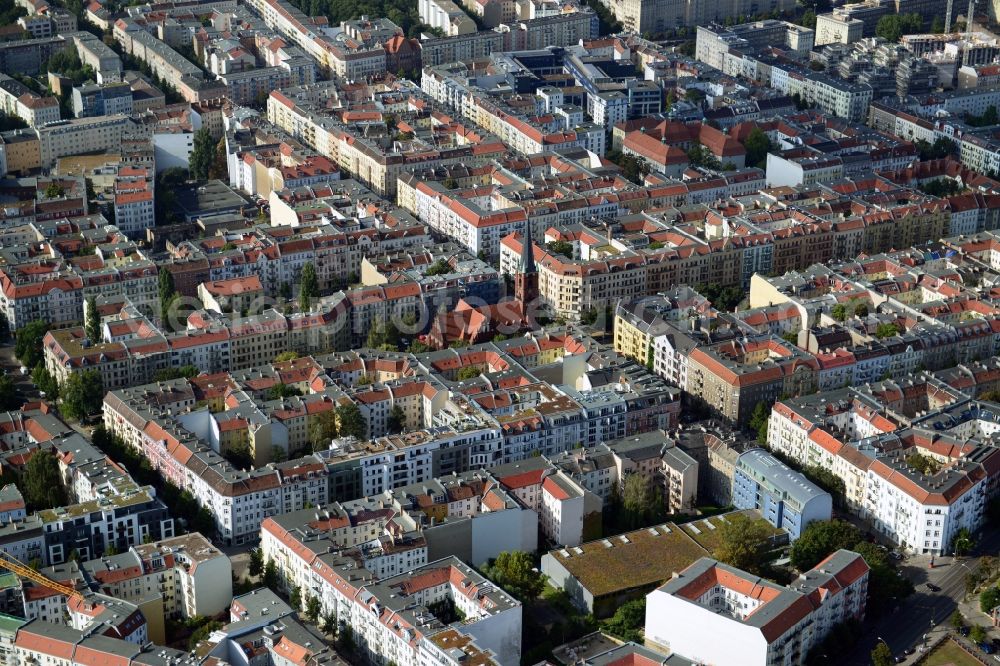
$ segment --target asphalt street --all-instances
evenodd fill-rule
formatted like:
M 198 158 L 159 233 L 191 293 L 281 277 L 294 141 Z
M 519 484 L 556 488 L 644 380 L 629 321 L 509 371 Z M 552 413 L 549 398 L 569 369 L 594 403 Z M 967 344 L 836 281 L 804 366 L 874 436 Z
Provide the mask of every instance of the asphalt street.
M 1000 530 L 988 530 L 981 534 L 979 543 L 972 556 L 961 558 L 937 558 L 933 569 L 929 568 L 929 558 L 925 556 L 910 557 L 901 568 L 902 573 L 912 581 L 916 589 L 915 593 L 900 603 L 897 611 L 867 624 L 868 630 L 851 655 L 845 655 L 844 664 L 866 666 L 870 664 L 870 654 L 879 640 L 884 640 L 896 656 L 911 647 L 917 647 L 923 643 L 923 636 L 933 628 L 946 622 L 965 596 L 965 579 L 967 574 L 978 569 L 981 555 L 996 556 L 1000 550 Z M 986 616 L 972 617 L 966 612 L 967 620 L 986 625 Z M 937 586 L 941 591 L 932 592 L 927 586 L 927 582 Z

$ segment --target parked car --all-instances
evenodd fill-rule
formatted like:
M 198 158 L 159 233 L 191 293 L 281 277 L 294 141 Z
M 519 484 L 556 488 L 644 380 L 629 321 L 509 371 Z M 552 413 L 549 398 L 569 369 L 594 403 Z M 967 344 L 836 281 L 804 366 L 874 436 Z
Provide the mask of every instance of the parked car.
M 20 372 L 22 375 L 26 375 L 28 374 L 28 370 L 26 366 L 21 366 L 20 368 Z
M 903 555 L 897 551 L 894 550 L 889 553 L 890 558 L 894 560 L 901 560 L 903 559 Z
M 963 637 L 967 637 L 970 633 L 971 629 L 969 626 L 963 626 L 959 628 L 959 632 Z
M 987 654 L 992 654 L 996 651 L 992 644 L 985 641 L 979 644 L 980 649 Z
M 928 582 L 926 585 L 927 589 L 932 592 L 938 592 L 942 589 L 940 587 L 934 584 Z

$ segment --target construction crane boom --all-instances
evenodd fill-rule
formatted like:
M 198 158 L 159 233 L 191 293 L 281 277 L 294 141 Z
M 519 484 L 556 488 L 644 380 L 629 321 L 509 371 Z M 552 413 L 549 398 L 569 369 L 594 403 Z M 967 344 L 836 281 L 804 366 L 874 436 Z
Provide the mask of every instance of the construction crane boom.
M 26 578 L 40 585 L 53 590 L 69 598 L 78 598 L 82 599 L 83 595 L 77 590 L 73 588 L 54 581 L 41 574 L 37 571 L 25 565 L 11 555 L 0 551 L 0 567 L 4 568 L 14 573 L 19 576 Z

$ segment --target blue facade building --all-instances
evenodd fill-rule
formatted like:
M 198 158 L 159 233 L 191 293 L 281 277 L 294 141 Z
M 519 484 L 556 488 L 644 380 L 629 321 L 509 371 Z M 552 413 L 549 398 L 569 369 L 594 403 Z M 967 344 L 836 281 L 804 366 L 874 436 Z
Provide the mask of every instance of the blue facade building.
M 732 498 L 734 506 L 739 509 L 756 509 L 773 525 L 788 532 L 790 540 L 797 539 L 806 525 L 816 520 L 825 521 L 830 520 L 832 515 L 832 497 L 801 474 L 793 470 L 763 449 L 757 448 L 746 451 L 738 457 L 734 472 Z

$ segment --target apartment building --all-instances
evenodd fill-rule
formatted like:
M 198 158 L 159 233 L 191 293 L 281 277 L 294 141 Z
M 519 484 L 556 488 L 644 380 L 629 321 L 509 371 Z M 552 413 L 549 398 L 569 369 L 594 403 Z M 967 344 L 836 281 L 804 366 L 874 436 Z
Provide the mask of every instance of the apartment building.
M 728 341 L 694 349 L 690 354 L 687 373 L 687 391 L 702 400 L 720 415 L 742 425 L 747 423 L 751 412 L 760 401 L 770 405 L 783 393 L 805 395 L 815 392 L 817 366 L 814 358 L 797 347 L 785 343 L 777 338 L 766 338 Z
M 54 167 L 57 160 L 65 156 L 113 151 L 120 149 L 123 137 L 134 129 L 134 125 L 128 116 L 120 114 L 91 118 L 81 118 L 50 123 L 38 128 L 39 151 L 41 165 L 46 168 Z
M 72 38 L 82 65 L 89 65 L 94 70 L 99 84 L 120 80 L 123 73 L 123 66 L 119 55 L 99 38 L 91 33 L 81 31 L 73 34 Z
M 153 175 L 149 169 L 127 168 L 120 168 L 114 183 L 114 217 L 116 226 L 127 236 L 132 239 L 144 239 L 146 229 L 153 227 L 155 223 L 155 204 Z
M 869 568 L 860 554 L 840 549 L 787 587 L 776 584 L 709 558 L 702 558 L 675 574 L 673 578 L 647 596 L 646 633 L 648 642 L 696 661 L 726 666 L 763 666 L 776 663 L 802 664 L 812 648 L 819 645 L 833 628 L 848 620 L 862 620 L 865 614 Z
M 133 19 L 122 18 L 115 21 L 113 29 L 114 38 L 126 53 L 147 63 L 154 75 L 174 86 L 182 97 L 187 101 L 193 103 L 222 98 L 226 92 L 226 86 L 220 82 L 206 81 L 203 70 L 147 30 L 147 26 Z
M 268 100 L 268 120 L 337 164 L 342 172 L 348 173 L 380 196 L 395 198 L 398 177 L 408 169 L 418 165 L 425 168 L 455 164 L 477 165 L 503 155 L 507 150 L 496 137 L 473 135 L 460 125 L 453 122 L 438 128 L 428 141 L 415 139 L 402 145 L 395 141 L 387 148 L 367 137 L 366 125 L 345 124 L 334 119 L 324 107 L 321 94 L 323 87 L 314 86 L 309 89 L 296 88 L 273 92 Z
M 743 54 L 757 52 L 773 46 L 787 47 L 790 52 L 801 58 L 807 56 L 813 47 L 815 34 L 813 30 L 784 21 L 770 19 L 726 27 L 717 24 L 697 27 L 695 58 L 719 70 L 724 70 L 725 57 L 731 49 Z
M 737 459 L 734 471 L 732 497 L 734 506 L 739 509 L 757 509 L 772 525 L 787 531 L 791 540 L 797 539 L 808 524 L 815 521 L 829 521 L 832 515 L 832 496 L 762 449 L 752 449 L 742 453 Z
M 18 81 L 4 74 L 0 74 L 0 110 L 7 115 L 21 118 L 32 128 L 39 127 L 48 123 L 60 121 L 60 111 L 58 99 L 52 96 L 41 96 L 35 93 Z
M 997 451 L 974 438 L 957 441 L 954 434 L 993 429 L 991 417 L 968 407 L 967 399 L 960 392 L 939 403 L 940 396 L 950 393 L 926 381 L 899 383 L 889 381 L 874 386 L 872 392 L 844 389 L 835 395 L 777 403 L 772 413 L 768 446 L 796 460 L 818 465 L 835 473 L 845 481 L 846 503 L 859 515 L 873 522 L 875 531 L 910 552 L 943 554 L 951 551 L 953 537 L 960 529 L 977 530 L 982 524 L 984 499 L 993 492 Z
M 50 37 L 13 40 L 0 43 L 0 72 L 18 72 L 31 76 L 39 74 L 52 55 L 56 53 L 72 47 L 72 42 L 62 35 L 58 35 Z
M 453 556 L 414 566 L 405 573 L 386 576 L 377 575 L 371 568 L 340 552 L 328 552 L 328 540 L 311 541 L 268 518 L 261 526 L 261 546 L 266 558 L 276 563 L 284 589 L 296 585 L 309 590 L 321 601 L 323 613 L 332 613 L 343 625 L 351 628 L 358 649 L 369 659 L 391 659 L 397 663 L 411 665 L 447 654 L 441 647 L 459 638 L 459 644 L 474 642 L 500 664 L 516 663 L 520 658 L 521 604 Z M 463 622 L 445 624 L 427 606 L 441 600 L 449 600 L 463 612 Z M 410 549 L 404 549 L 391 556 L 401 564 Z M 384 608 L 395 619 L 388 624 L 380 619 Z M 317 513 L 316 526 L 320 527 L 326 517 Z
M 168 618 L 189 618 L 214 616 L 228 608 L 232 599 L 232 568 L 228 557 L 212 545 L 210 541 L 198 532 L 133 546 L 126 552 L 80 563 L 80 568 L 89 584 L 114 598 L 139 603 L 156 594 L 162 598 L 164 615 Z
M 114 663 L 126 666 L 146 666 L 168 662 L 182 666 L 195 666 L 201 662 L 200 658 L 191 655 L 187 652 L 149 643 L 140 645 L 118 638 L 103 635 L 91 629 L 81 630 L 69 626 L 38 620 L 31 620 L 13 630 L 11 657 L 17 663 L 43 663 L 55 666 L 70 666 L 76 664 Z
M 133 112 L 133 96 L 131 87 L 125 82 L 110 82 L 105 84 L 87 83 L 81 86 L 74 86 L 72 92 L 72 107 L 76 118 L 123 114 L 131 116 Z
M 739 0 L 730 0 L 720 3 L 712 3 L 701 1 L 688 3 L 671 0 L 609 0 L 605 5 L 624 26 L 626 31 L 651 35 L 682 27 L 704 26 L 714 22 L 723 22 L 728 18 L 754 15 L 754 10 L 760 8 L 751 6 Z M 767 6 L 768 11 L 786 12 L 793 7 L 785 0 L 775 0 Z
M 420 17 L 422 22 L 441 30 L 449 37 L 471 34 L 477 32 L 477 25 L 459 6 L 450 0 L 421 0 L 418 7 Z

